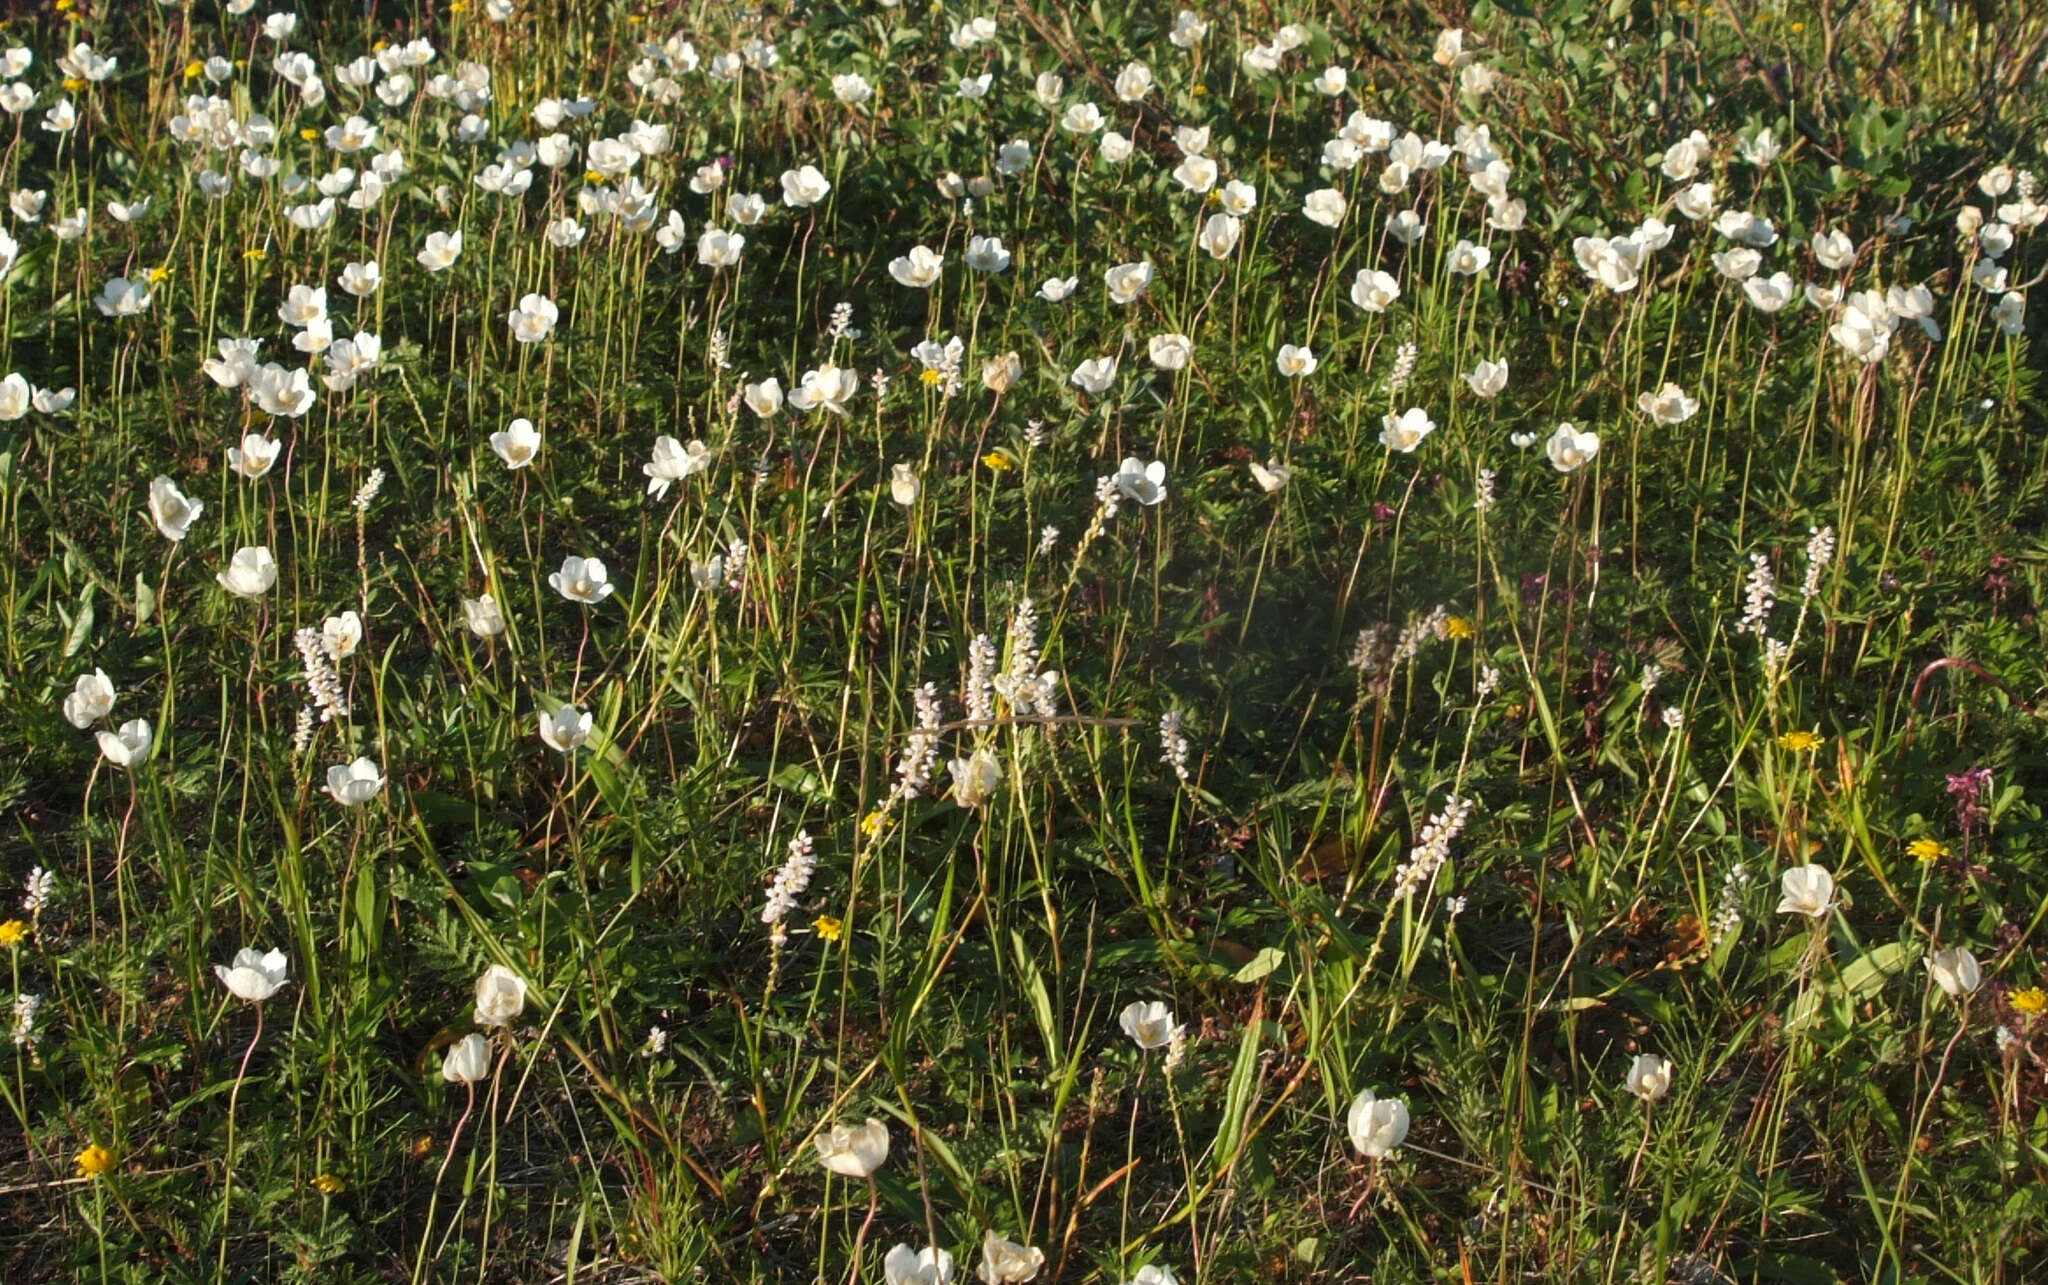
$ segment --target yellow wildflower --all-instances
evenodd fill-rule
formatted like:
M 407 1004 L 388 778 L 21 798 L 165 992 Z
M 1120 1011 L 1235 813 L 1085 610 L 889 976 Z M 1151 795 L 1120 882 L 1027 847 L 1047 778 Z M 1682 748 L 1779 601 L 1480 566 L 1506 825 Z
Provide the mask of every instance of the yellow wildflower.
M 65 90 L 75 93 L 84 91 L 88 85 L 84 79 L 74 76 L 65 76 L 61 82 Z
M 1776 740 L 1780 747 L 1796 753 L 1809 751 L 1821 744 L 1821 738 L 1809 730 L 1799 729 L 1782 734 Z
M 939 371 L 928 368 L 921 372 L 920 378 L 921 382 L 928 386 L 936 386 L 942 382 L 943 377 Z
M 2008 998 L 2013 1008 L 2028 1016 L 2038 1015 L 2048 1010 L 2048 992 L 2036 986 L 2019 989 L 2011 992 Z
M 113 1169 L 114 1155 L 106 1148 L 95 1143 L 87 1146 L 74 1157 L 74 1162 L 81 1176 L 92 1178 L 102 1177 Z
M 20 919 L 10 919 L 0 924 L 0 948 L 14 948 L 27 938 L 27 927 Z
M 993 471 L 999 472 L 1008 471 L 1015 468 L 1017 463 L 1010 451 L 999 448 L 984 455 L 981 462 L 987 467 Z
M 1462 616 L 1450 616 L 1446 622 L 1446 633 L 1451 640 L 1471 640 L 1475 635 L 1474 625 L 1470 619 Z
M 1932 862 L 1946 857 L 1949 851 L 1946 845 L 1931 837 L 1922 837 L 1911 842 L 1908 846 L 1908 854 L 1921 862 Z
M 878 809 L 867 814 L 860 823 L 861 832 L 870 838 L 878 836 L 886 830 L 892 822 L 892 818 L 884 810 Z
M 183 71 L 184 79 L 189 80 L 196 79 L 203 74 L 204 66 L 202 62 L 196 59 L 188 62 Z
M 814 921 L 813 928 L 819 937 L 828 942 L 835 943 L 841 940 L 844 928 L 843 921 L 828 915 L 821 915 Z
M 309 126 L 301 129 L 299 132 L 301 139 L 307 141 L 317 141 L 322 135 L 318 129 Z
M 261 247 L 252 247 L 244 251 L 243 256 L 246 260 L 262 262 L 267 256 L 267 251 Z
M 313 1186 L 324 1195 L 332 1197 L 339 1194 L 345 1190 L 345 1185 L 335 1174 L 323 1172 L 313 1179 Z

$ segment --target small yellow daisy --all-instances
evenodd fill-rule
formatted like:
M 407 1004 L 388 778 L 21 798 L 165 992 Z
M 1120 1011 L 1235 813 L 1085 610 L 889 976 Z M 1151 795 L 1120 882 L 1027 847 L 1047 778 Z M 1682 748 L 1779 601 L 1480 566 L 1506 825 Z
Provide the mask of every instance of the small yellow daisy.
M 20 919 L 10 919 L 0 923 L 0 948 L 14 948 L 27 938 L 27 927 Z
M 1822 738 L 1809 730 L 1799 729 L 1782 734 L 1776 740 L 1780 747 L 1796 753 L 1814 750 L 1821 742 Z
M 112 1170 L 114 1162 L 114 1157 L 111 1151 L 95 1143 L 87 1146 L 74 1157 L 74 1163 L 82 1177 L 100 1178 Z
M 1471 640 L 1475 635 L 1475 629 L 1471 619 L 1461 616 L 1450 616 L 1446 622 L 1446 632 L 1448 637 L 1453 640 Z
M 1931 837 L 1922 837 L 1912 841 L 1908 846 L 1908 854 L 1921 862 L 1932 862 L 1946 857 L 1949 851 L 1946 845 Z
M 828 915 L 821 915 L 813 922 L 813 929 L 819 937 L 828 942 L 835 943 L 841 940 L 844 929 L 843 921 Z
M 339 1194 L 345 1190 L 345 1185 L 335 1174 L 324 1172 L 313 1179 L 312 1185 L 324 1195 L 332 1197 Z
M 2032 1016 L 2048 1010 L 2048 992 L 2036 986 L 2015 990 L 2008 996 L 2012 1007 L 2022 1013 Z

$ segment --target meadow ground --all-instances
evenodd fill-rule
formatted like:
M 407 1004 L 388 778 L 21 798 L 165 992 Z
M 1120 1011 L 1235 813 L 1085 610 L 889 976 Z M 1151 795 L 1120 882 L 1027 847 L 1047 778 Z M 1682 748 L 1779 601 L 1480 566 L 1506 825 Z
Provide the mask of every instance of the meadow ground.
M 0 525 L 0 878 L 10 1045 L 0 1071 L 0 1258 L 10 1281 L 941 1282 L 2023 1282 L 2048 1278 L 2048 854 L 2041 828 L 2048 461 L 2036 296 L 2048 264 L 2048 8 L 1983 4 L 1493 0 L 1443 5 L 705 4 L 59 0 L 15 7 L 0 36 Z

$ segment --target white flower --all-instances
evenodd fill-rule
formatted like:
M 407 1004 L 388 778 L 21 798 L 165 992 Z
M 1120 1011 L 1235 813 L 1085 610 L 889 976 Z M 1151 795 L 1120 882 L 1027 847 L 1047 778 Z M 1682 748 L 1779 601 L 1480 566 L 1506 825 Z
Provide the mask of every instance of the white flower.
M 1258 194 L 1256 189 L 1239 180 L 1229 180 L 1220 191 L 1220 203 L 1225 213 L 1240 218 L 1248 216 L 1257 206 Z
M 1703 221 L 1713 216 L 1717 199 L 1716 190 L 1711 182 L 1702 181 L 1693 184 L 1677 193 L 1673 198 L 1674 205 L 1680 214 L 1692 221 Z
M 1009 268 L 1013 258 L 999 237 L 971 237 L 964 257 L 969 269 L 987 273 L 1000 273 Z
M 1491 250 L 1461 238 L 1453 248 L 1447 260 L 1448 271 L 1456 275 L 1476 275 L 1484 271 L 1491 261 Z
M 762 382 L 745 384 L 742 390 L 743 400 L 759 419 L 773 418 L 782 408 L 784 396 L 778 379 L 772 376 Z
M 1893 286 L 1886 293 L 1884 302 L 1894 317 L 1915 320 L 1930 339 L 1938 340 L 1943 336 L 1940 327 L 1933 317 L 1935 302 L 1931 289 L 1924 285 L 1909 287 Z
M 1416 407 L 1407 410 L 1398 416 L 1389 414 L 1383 416 L 1383 427 L 1379 441 L 1390 449 L 1402 453 L 1412 453 L 1426 437 L 1437 427 L 1423 409 Z
M 813 1139 L 821 1165 L 830 1172 L 853 1178 L 868 1178 L 886 1161 L 891 1146 L 886 1124 L 870 1116 L 862 1126 L 837 1125 Z
M 1125 65 L 1116 78 L 1113 87 L 1120 100 L 1127 102 L 1135 102 L 1146 96 L 1153 87 L 1153 76 L 1148 67 L 1141 63 L 1132 62 Z
M 1409 1132 L 1410 1114 L 1405 1102 L 1399 1099 L 1377 1099 L 1370 1090 L 1364 1090 L 1354 1099 L 1347 1116 L 1347 1130 L 1351 1143 L 1367 1158 L 1377 1160 L 1386 1158 L 1400 1146 Z
M 1328 67 L 1311 81 L 1311 87 L 1317 92 L 1329 97 L 1335 97 L 1344 93 L 1348 82 L 1348 74 L 1345 68 L 1333 65 Z
M 873 88 L 863 76 L 855 73 L 833 75 L 831 83 L 835 97 L 844 104 L 857 105 L 867 102 L 872 96 Z
M 1634 1058 L 1626 1075 L 1627 1091 L 1646 1102 L 1653 1102 L 1662 1098 L 1668 1093 L 1672 1082 L 1673 1066 L 1669 1059 L 1649 1054 L 1641 1054 Z
M 1927 966 L 1934 981 L 1950 998 L 1961 998 L 1977 991 L 1982 984 L 1982 970 L 1979 962 L 1971 951 L 1961 947 L 1933 951 L 1928 957 Z
M 541 739 L 550 747 L 564 754 L 571 754 L 587 740 L 591 726 L 591 716 L 571 704 L 564 704 L 552 713 L 543 711 L 538 714 L 538 729 Z
M 1342 194 L 1333 188 L 1323 188 L 1311 192 L 1304 198 L 1303 213 L 1308 219 L 1325 227 L 1334 228 L 1342 221 L 1347 208 L 1345 199 Z
M 417 261 L 430 272 L 441 272 L 454 264 L 462 251 L 463 233 L 458 230 L 453 232 L 433 232 L 428 235 L 424 246 L 416 256 Z
M 1060 127 L 1068 132 L 1079 135 L 1091 134 L 1101 129 L 1105 119 L 1100 110 L 1093 103 L 1081 102 L 1070 107 L 1061 118 Z
M 1646 392 L 1639 395 L 1637 405 L 1642 412 L 1657 424 L 1678 424 L 1687 421 L 1697 413 L 1700 404 L 1675 383 L 1666 382 L 1656 393 Z
M 465 623 L 472 633 L 480 638 L 489 638 L 502 634 L 506 627 L 504 616 L 491 594 L 486 593 L 476 599 L 463 598 Z
M 107 280 L 93 302 L 103 315 L 111 317 L 125 317 L 138 315 L 149 307 L 153 295 L 143 282 L 117 276 Z
M 1236 246 L 1241 236 L 1241 224 L 1238 218 L 1228 213 L 1218 213 L 1209 216 L 1198 235 L 1198 246 L 1213 258 L 1219 260 L 1226 258 Z
M 487 1041 L 481 1034 L 471 1033 L 451 1045 L 445 1055 L 441 1073 L 443 1080 L 448 1083 L 473 1084 L 485 1078 L 490 1071 L 490 1055 Z
M 1248 467 L 1255 481 L 1266 494 L 1274 494 L 1284 489 L 1291 481 L 1292 469 L 1276 459 L 1270 459 L 1263 465 L 1256 460 L 1252 460 Z
M 203 503 L 187 497 L 169 477 L 159 475 L 151 481 L 148 505 L 151 516 L 162 535 L 173 541 L 181 541 L 194 521 L 200 517 L 204 509 Z
M 365 297 L 375 292 L 381 284 L 381 271 L 376 261 L 360 262 L 353 261 L 346 264 L 339 276 L 338 283 L 344 291 L 355 297 Z
M 1859 291 L 1851 294 L 1844 303 L 1838 320 L 1830 327 L 1829 334 L 1850 355 L 1866 363 L 1875 364 L 1887 355 L 1896 320 L 1884 299 L 1873 291 Z
M 600 559 L 570 555 L 565 557 L 560 570 L 549 575 L 549 584 L 566 600 L 587 605 L 594 605 L 602 602 L 614 592 L 616 587 L 609 582 L 607 569 Z
M 1487 399 L 1495 397 L 1505 388 L 1508 378 L 1508 366 L 1506 360 L 1496 361 L 1480 360 L 1473 371 L 1461 376 L 1475 395 Z
M 544 295 L 529 293 L 520 299 L 516 309 L 508 314 L 508 323 L 513 339 L 519 343 L 530 344 L 544 341 L 552 334 L 559 317 L 558 307 Z
M 1183 371 L 1191 363 L 1193 352 L 1192 342 L 1187 336 L 1175 333 L 1153 335 L 1148 342 L 1148 355 L 1153 365 L 1158 369 L 1166 371 Z
M 1781 877 L 1781 900 L 1777 908 L 1779 914 L 1801 914 L 1817 919 L 1825 915 L 1833 908 L 1835 885 L 1832 875 L 1823 865 L 1811 864 L 1786 868 Z
M 1045 1254 L 1039 1249 L 1008 1240 L 987 1229 L 982 1244 L 982 1262 L 977 1274 L 986 1285 L 1021 1285 L 1034 1279 L 1043 1267 Z
M 1199 194 L 1208 192 L 1214 185 L 1219 175 L 1219 169 L 1215 161 L 1205 156 L 1189 155 L 1172 172 L 1172 177 L 1186 189 Z
M 321 627 L 321 644 L 329 659 L 337 663 L 350 657 L 360 646 L 364 637 L 364 629 L 359 613 L 348 609 L 339 615 L 326 618 Z
M 896 503 L 907 508 L 916 504 L 921 493 L 921 480 L 908 463 L 899 462 L 893 465 L 889 486 L 890 498 Z
M 1071 374 L 1070 381 L 1085 392 L 1098 396 L 1107 391 L 1113 382 L 1117 366 L 1117 358 L 1113 355 L 1085 360 L 1080 363 Z
M 959 98 L 970 100 L 977 100 L 985 97 L 992 83 L 992 73 L 984 73 L 979 76 L 965 76 L 959 81 L 957 92 Z
M 326 776 L 326 791 L 340 804 L 351 807 L 358 806 L 376 797 L 384 788 L 386 781 L 377 762 L 367 757 L 358 757 L 350 763 L 329 766 Z
M 1463 57 L 1463 30 L 1458 28 L 1447 28 L 1439 32 L 1432 55 L 1434 61 L 1439 65 L 1447 68 L 1457 65 Z
M 1287 378 L 1302 378 L 1313 373 L 1318 367 L 1318 360 L 1308 347 L 1284 344 L 1279 349 L 1276 363 L 1280 373 Z
M 268 592 L 275 584 L 278 571 L 277 565 L 269 549 L 263 546 L 245 546 L 236 551 L 226 569 L 216 574 L 217 582 L 230 593 L 243 598 L 257 598 Z
M 1029 167 L 1031 160 L 1031 146 L 1028 141 L 1021 139 L 1013 139 L 998 149 L 996 164 L 997 172 L 1006 177 L 1014 177 Z
M 274 949 L 266 952 L 247 947 L 238 950 L 230 966 L 214 965 L 216 976 L 230 993 L 242 1000 L 259 1003 L 271 997 L 287 982 L 288 961 L 282 952 Z
M 1105 271 L 1105 282 L 1112 302 L 1121 305 L 1131 303 L 1148 288 L 1155 272 L 1149 261 L 1117 265 Z
M 1171 1007 L 1159 1001 L 1135 1001 L 1123 1009 L 1118 1017 L 1121 1030 L 1142 1050 L 1149 1051 L 1164 1047 L 1170 1042 L 1176 1025 Z
M 1398 280 L 1386 272 L 1369 268 L 1359 270 L 1350 289 L 1350 297 L 1353 303 L 1365 311 L 1377 313 L 1384 312 L 1401 296 Z
M 693 439 L 686 447 L 674 437 L 663 435 L 657 437 L 653 447 L 651 460 L 643 466 L 643 474 L 649 478 L 647 492 L 658 500 L 664 498 L 670 486 L 710 467 L 713 454 L 702 440 Z
M 1723 276 L 1736 281 L 1745 281 L 1756 274 L 1761 267 L 1762 257 L 1756 250 L 1744 247 L 1739 247 L 1711 255 L 1711 260 L 1715 267 Z
M 1585 465 L 1597 455 L 1600 445 L 1600 438 L 1596 432 L 1578 430 L 1570 422 L 1562 422 L 1546 443 L 1546 453 L 1554 469 L 1561 473 L 1571 472 Z
M 1426 231 L 1426 227 L 1416 209 L 1406 209 L 1393 214 L 1388 220 L 1387 231 L 1390 236 L 1404 245 L 1412 246 L 1418 242 Z
M 480 975 L 474 986 L 474 1008 L 473 1019 L 477 1025 L 487 1027 L 507 1027 L 524 1012 L 528 986 L 522 978 L 504 965 L 492 964 Z
M 1738 153 L 1748 163 L 1758 168 L 1768 167 L 1775 161 L 1782 151 L 1781 145 L 1777 142 L 1771 129 L 1765 127 L 1748 139 L 1738 142 Z
M 1166 498 L 1168 493 L 1166 484 L 1167 468 L 1163 461 L 1156 460 L 1146 463 L 1135 457 L 1127 457 L 1121 462 L 1118 473 L 1114 475 L 1114 483 L 1121 494 L 1146 507 L 1156 506 Z
M 992 751 L 985 748 L 974 751 L 969 757 L 952 759 L 947 766 L 954 783 L 952 793 L 955 803 L 964 808 L 978 808 L 984 806 L 992 799 L 1002 780 L 1001 768 Z
M 847 403 L 858 390 L 859 377 L 852 371 L 828 362 L 803 374 L 798 388 L 788 394 L 786 402 L 797 410 L 806 413 L 821 408 L 832 414 L 843 416 L 848 413 Z
M 1099 144 L 1098 151 L 1101 158 L 1105 163 L 1113 165 L 1121 164 L 1129 159 L 1135 148 L 1135 143 L 1131 138 L 1117 131 L 1109 131 L 1104 134 Z
M 918 1252 L 906 1244 L 898 1244 L 889 1251 L 884 1260 L 884 1285 L 950 1285 L 954 1264 L 952 1256 L 945 1250 L 933 1246 Z
M 1840 270 L 1848 267 L 1853 262 L 1856 252 L 1855 244 L 1846 234 L 1839 230 L 1826 231 L 1816 231 L 1812 236 L 1810 244 L 1816 261 L 1824 268 L 1831 270 Z
M 492 449 L 511 471 L 529 467 L 536 459 L 541 446 L 541 435 L 530 421 L 522 417 L 512 420 L 506 429 L 491 434 L 489 442 Z
M 1061 278 L 1053 277 L 1045 280 L 1037 292 L 1042 299 L 1052 303 L 1064 302 L 1078 286 L 1078 277 Z
M 64 700 L 62 708 L 66 719 L 76 728 L 83 730 L 111 713 L 115 698 L 115 693 L 111 681 L 103 669 L 97 668 L 90 673 L 80 675 L 75 682 L 74 689 Z
M 784 205 L 791 208 L 808 208 L 824 198 L 831 189 L 831 184 L 814 165 L 805 165 L 796 169 L 786 170 L 781 176 Z
M 103 730 L 97 733 L 97 743 L 105 758 L 117 766 L 128 767 L 148 759 L 153 745 L 152 725 L 144 718 L 127 721 L 114 731 Z
M 1748 279 L 1743 284 L 1744 293 L 1752 305 L 1767 313 L 1776 313 L 1789 304 L 1799 294 L 1799 287 L 1788 274 L 1781 271 L 1768 277 L 1759 276 Z

